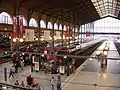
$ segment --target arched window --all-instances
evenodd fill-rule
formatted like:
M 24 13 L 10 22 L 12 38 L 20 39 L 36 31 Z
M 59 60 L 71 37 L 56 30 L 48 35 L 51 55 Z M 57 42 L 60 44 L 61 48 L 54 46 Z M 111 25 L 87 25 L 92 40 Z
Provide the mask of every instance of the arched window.
M 76 28 L 72 28 L 73 33 L 75 29 Z
M 46 25 L 44 21 L 42 20 L 41 19 L 40 24 L 41 28 L 46 28 Z
M 32 27 L 38 27 L 37 21 L 33 18 L 31 18 L 29 22 L 29 26 Z
M 66 31 L 67 29 L 65 25 L 64 26 L 63 30 Z
M 58 30 L 58 26 L 55 22 L 54 27 L 54 29 Z
M 27 26 L 27 21 L 24 17 L 23 15 L 23 26 Z
M 75 32 L 78 32 L 78 28 L 75 28 Z
M 94 22 L 94 32 L 97 32 L 102 33 L 100 32 L 105 33 L 119 33 L 120 31 L 120 20 L 110 17 L 106 17 L 106 18 L 101 19 Z M 91 30 L 92 30 L 92 29 L 91 28 Z
M 71 26 L 67 26 L 68 31 L 69 29 L 69 27 Z
M 2 12 L 0 15 L 0 23 L 9 24 L 13 24 L 11 16 L 7 13 L 6 12 Z
M 62 30 L 62 25 L 60 23 L 59 28 L 59 30 Z
M 47 28 L 50 29 L 52 29 L 53 28 L 51 22 L 48 22 Z

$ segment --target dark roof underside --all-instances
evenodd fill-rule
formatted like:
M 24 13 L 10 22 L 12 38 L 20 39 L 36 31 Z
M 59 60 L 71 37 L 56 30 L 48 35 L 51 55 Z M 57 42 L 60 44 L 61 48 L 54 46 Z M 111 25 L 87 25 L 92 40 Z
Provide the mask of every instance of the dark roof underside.
M 107 16 L 111 16 L 119 19 L 119 9 L 120 1 L 118 0 L 1 0 L 0 3 L 4 2 L 14 6 L 16 5 L 16 1 L 19 1 L 20 5 L 21 5 L 20 8 L 24 8 L 28 10 L 31 9 L 36 12 L 39 12 L 48 16 L 51 17 L 57 18 L 61 20 L 69 22 L 75 24 L 80 25 L 91 22 L 95 21 L 99 19 Z

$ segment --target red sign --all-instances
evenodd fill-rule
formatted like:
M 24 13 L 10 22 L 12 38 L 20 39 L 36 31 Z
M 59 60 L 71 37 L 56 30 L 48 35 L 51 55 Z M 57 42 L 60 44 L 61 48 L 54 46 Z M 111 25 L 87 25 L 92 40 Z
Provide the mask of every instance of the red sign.
M 86 31 L 86 37 L 88 37 L 88 31 Z
M 13 33 L 12 38 L 16 38 L 16 19 L 17 21 L 16 17 L 13 17 Z
M 20 20 L 20 38 L 23 38 L 23 17 L 22 16 L 18 17 L 20 18 L 19 22 Z
M 90 30 L 89 32 L 89 37 L 90 35 Z
M 67 29 L 65 33 L 65 37 L 72 37 L 72 27 L 67 27 Z
M 90 35 L 90 31 L 86 31 L 86 37 L 89 37 Z
M 58 62 L 58 57 L 56 56 L 52 56 L 49 58 L 48 59 L 49 62 L 52 61 Z
M 65 32 L 65 37 L 68 37 L 69 35 L 69 31 L 67 27 L 67 30 Z

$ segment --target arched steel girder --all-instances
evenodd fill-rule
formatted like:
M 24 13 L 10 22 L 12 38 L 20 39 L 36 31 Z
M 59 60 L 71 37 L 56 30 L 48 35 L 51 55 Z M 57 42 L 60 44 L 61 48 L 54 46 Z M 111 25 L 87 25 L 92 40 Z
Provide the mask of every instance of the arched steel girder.
M 45 13 L 48 12 L 53 9 L 56 8 L 56 5 L 53 5 L 53 6 L 43 10 L 40 10 L 39 12 L 44 14 L 48 16 L 51 15 L 51 17 L 54 17 L 61 16 L 60 13 L 61 15 L 61 10 L 65 10 L 61 8 L 57 8 L 57 10 L 54 10 L 48 14 Z M 37 7 L 36 5 L 35 7 L 31 7 L 31 9 L 32 9 L 36 12 L 38 12 Z M 71 16 L 67 17 L 68 19 L 68 21 L 73 18 L 70 12 L 66 12 L 65 14 L 69 13 L 68 14 L 70 13 Z M 72 9 L 73 9 L 73 8 L 72 7 Z M 70 11 L 70 10 L 69 9 L 69 11 Z M 67 16 L 67 15 L 66 14 L 66 16 Z
M 51 8 L 49 8 L 41 12 L 39 11 L 41 14 L 45 14 L 47 17 L 51 17 L 58 18 L 58 19 L 65 18 L 66 17 L 66 13 L 67 14 L 72 15 L 68 13 L 70 12 L 69 11 L 67 12 L 62 12 L 59 14 L 55 15 L 51 13 L 52 14 L 47 14 L 43 12 L 46 11 L 49 9 Z M 71 17 L 68 17 L 68 21 L 67 19 L 62 19 L 62 20 L 73 23 L 74 22 L 70 21 Z M 34 10 L 35 9 L 31 8 L 29 9 L 32 14 L 34 11 Z M 57 11 L 58 12 L 60 12 L 61 9 Z M 62 14 L 64 14 L 63 16 L 62 18 Z M 35 12 L 36 12 L 36 11 L 35 10 Z M 60 16 L 60 17 L 59 18 L 59 16 Z
M 68 18 L 68 22 L 72 18 L 72 15 L 71 14 L 72 12 L 67 11 L 66 12 L 63 10 L 61 9 L 55 10 L 54 12 L 51 12 L 51 13 L 46 13 L 45 11 L 47 11 L 48 9 L 44 10 L 39 13 L 45 14 L 46 16 L 50 16 L 50 17 L 58 17 L 58 18 L 62 16 L 62 14 L 64 14 L 64 17 L 63 18 L 66 18 L 67 17 Z M 69 18 L 67 17 L 67 14 L 69 15 Z M 50 8 L 49 8 L 50 9 Z M 34 10 L 33 10 L 34 11 Z M 66 19 L 65 19 L 66 20 Z
M 53 3 L 49 1 L 44 0 L 40 1 L 41 4 L 41 2 L 47 4 L 45 3 L 50 4 L 48 8 L 44 7 L 41 8 L 41 10 L 39 10 L 40 6 L 38 2 L 38 5 L 35 5 L 34 3 L 33 7 L 28 8 L 32 10 L 31 11 L 39 12 L 48 16 L 50 15 L 52 17 L 58 17 L 60 20 L 61 16 L 61 10 L 65 10 L 61 7 L 62 8 L 59 8 Z M 81 7 L 80 8 L 75 7 L 76 5 L 77 4 L 74 5 L 70 8 L 70 6 L 68 9 L 69 11 L 65 13 L 64 17 L 62 18 L 66 17 L 65 18 L 64 20 L 69 22 L 73 22 L 74 24 L 74 22 L 78 24 L 79 21 L 83 22 L 81 21 L 88 22 L 86 21 L 92 18 L 90 17 L 92 16 L 90 12 L 88 12 L 88 10 L 84 9 L 84 8 L 86 7 L 82 7 L 83 8 L 82 11 L 83 9 L 85 10 L 84 14 L 85 13 L 87 12 L 88 16 L 87 14 L 85 18 L 88 19 L 86 20 L 84 20 L 83 17 L 82 18 L 78 17 L 74 20 L 73 19 L 73 15 L 70 15 L 73 13 L 71 11 L 73 10 L 74 12 L 77 8 L 79 10 Z M 22 6 L 22 4 L 27 2 L 28 1 L 33 1 L 31 0 L 19 0 L 21 1 L 21 5 L 19 6 Z M 79 5 L 82 6 L 82 4 L 86 3 L 84 1 L 84 0 L 81 2 L 83 3 Z M 93 20 L 95 19 L 93 18 L 91 19 Z M 57 7 L 57 9 L 54 9 L 55 8 Z M 80 3 L 76 3 L 78 4 Z M 53 8 L 54 10 L 52 10 Z M 68 16 L 67 14 L 68 12 Z M 82 16 L 84 15 L 80 15 Z M 67 16 L 67 20 L 66 18 Z

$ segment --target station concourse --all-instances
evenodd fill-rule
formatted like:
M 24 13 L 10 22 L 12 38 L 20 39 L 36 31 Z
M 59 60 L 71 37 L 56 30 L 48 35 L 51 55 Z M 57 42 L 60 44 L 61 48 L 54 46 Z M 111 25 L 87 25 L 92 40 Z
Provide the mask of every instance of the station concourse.
M 119 90 L 120 88 L 119 80 L 120 76 L 120 29 L 120 0 L 58 0 L 11 0 L 0 0 L 0 90 L 62 90 Z M 14 83 L 18 80 L 17 84 Z M 8 77 L 12 75 L 14 77 Z

